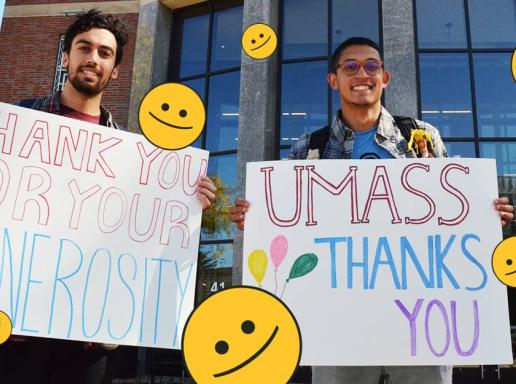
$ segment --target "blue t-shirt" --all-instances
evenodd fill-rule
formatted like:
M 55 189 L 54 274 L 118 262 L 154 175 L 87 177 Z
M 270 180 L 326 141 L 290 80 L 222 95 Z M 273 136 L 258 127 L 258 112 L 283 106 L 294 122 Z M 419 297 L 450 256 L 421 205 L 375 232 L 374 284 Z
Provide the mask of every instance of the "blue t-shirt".
M 353 144 L 353 148 L 352 159 L 390 159 L 394 156 L 391 154 L 377 143 L 374 138 L 377 132 L 377 126 L 367 131 L 361 132 L 354 132 L 355 139 Z

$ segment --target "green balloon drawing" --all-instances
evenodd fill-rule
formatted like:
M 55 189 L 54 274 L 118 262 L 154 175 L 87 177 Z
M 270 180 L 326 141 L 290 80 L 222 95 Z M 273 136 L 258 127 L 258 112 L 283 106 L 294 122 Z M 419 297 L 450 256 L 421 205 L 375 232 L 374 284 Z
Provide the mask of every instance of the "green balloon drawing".
M 317 256 L 313 253 L 308 253 L 300 256 L 296 259 L 290 271 L 289 276 L 285 282 L 289 282 L 289 280 L 303 276 L 311 272 L 316 266 L 318 262 Z

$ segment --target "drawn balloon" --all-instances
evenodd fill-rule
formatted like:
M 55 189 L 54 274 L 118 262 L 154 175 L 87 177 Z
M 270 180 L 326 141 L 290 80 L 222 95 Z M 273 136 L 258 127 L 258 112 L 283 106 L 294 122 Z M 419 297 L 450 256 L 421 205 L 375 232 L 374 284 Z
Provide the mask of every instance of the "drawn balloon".
M 283 261 L 287 253 L 288 249 L 288 242 L 285 236 L 279 235 L 272 240 L 271 245 L 271 258 L 277 272 L 278 267 Z
M 316 266 L 318 262 L 318 259 L 316 255 L 312 253 L 308 253 L 298 257 L 295 261 L 290 271 L 289 276 L 286 281 L 289 282 L 289 280 L 303 276 L 311 272 Z
M 261 287 L 261 283 L 265 275 L 267 267 L 267 255 L 263 250 L 259 249 L 254 251 L 249 255 L 248 262 L 248 266 L 251 273 L 260 287 Z

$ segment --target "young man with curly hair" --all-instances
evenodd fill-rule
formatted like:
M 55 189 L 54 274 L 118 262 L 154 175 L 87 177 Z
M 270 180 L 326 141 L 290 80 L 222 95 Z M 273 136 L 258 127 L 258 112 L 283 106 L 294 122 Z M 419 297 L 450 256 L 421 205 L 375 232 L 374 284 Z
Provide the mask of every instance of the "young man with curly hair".
M 63 64 L 67 69 L 68 77 L 63 90 L 41 98 L 21 100 L 16 104 L 25 107 L 101 125 L 109 128 L 127 130 L 123 126 L 114 121 L 110 112 L 101 105 L 102 96 L 110 81 L 118 78 L 123 52 L 128 36 L 124 23 L 118 18 L 104 14 L 96 10 L 91 10 L 81 15 L 69 26 L 65 36 Z M 96 384 L 111 383 L 117 351 L 111 345 L 28 337 L 13 337 L 8 342 L 0 347 L 0 376 L 2 382 L 22 384 Z M 204 209 L 211 205 L 215 198 L 216 189 L 210 179 L 203 177 L 198 184 L 198 197 Z

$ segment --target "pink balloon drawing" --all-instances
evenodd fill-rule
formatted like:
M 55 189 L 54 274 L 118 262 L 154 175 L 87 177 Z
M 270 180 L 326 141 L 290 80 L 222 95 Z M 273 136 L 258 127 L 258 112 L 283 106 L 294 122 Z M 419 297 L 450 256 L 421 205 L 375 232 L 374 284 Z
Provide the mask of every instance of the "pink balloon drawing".
M 271 245 L 271 257 L 276 271 L 281 263 L 282 263 L 287 253 L 288 247 L 288 242 L 285 236 L 279 235 L 272 240 Z
M 277 273 L 279 265 L 282 263 L 287 253 L 288 247 L 288 242 L 285 236 L 281 235 L 277 235 L 271 242 L 270 251 L 271 249 L 271 258 L 275 267 L 275 272 L 274 276 L 275 280 L 275 294 L 277 294 L 277 286 L 278 288 L 277 279 Z

